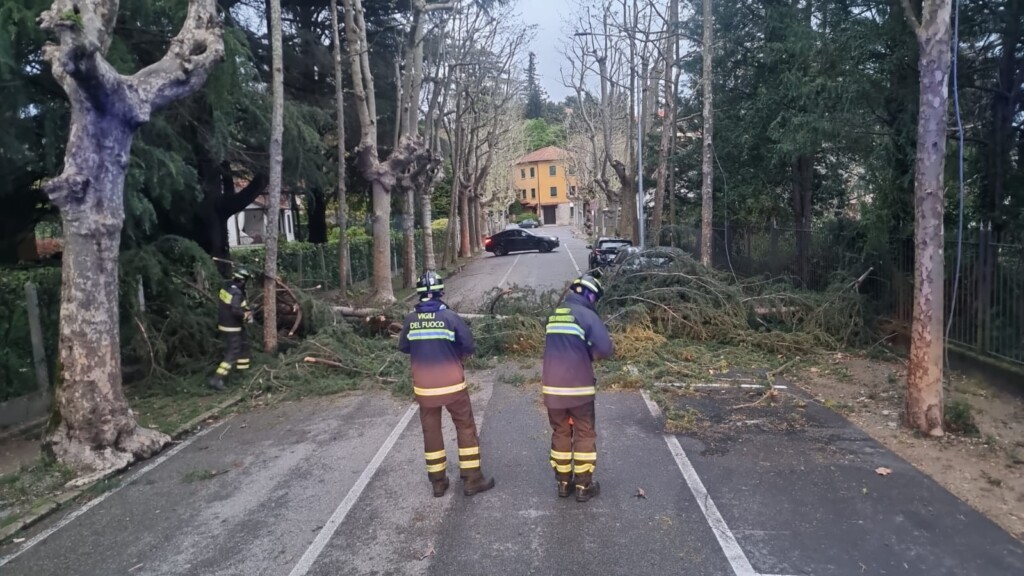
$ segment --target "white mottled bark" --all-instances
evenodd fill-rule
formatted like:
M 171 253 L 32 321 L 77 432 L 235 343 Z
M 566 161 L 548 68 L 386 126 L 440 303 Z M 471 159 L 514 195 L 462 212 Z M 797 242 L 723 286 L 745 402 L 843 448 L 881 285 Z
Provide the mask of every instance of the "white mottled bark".
M 120 352 L 118 274 L 120 234 L 124 219 L 123 187 L 134 133 L 155 111 L 200 89 L 215 64 L 224 57 L 221 29 L 214 0 L 191 0 L 185 23 L 162 59 L 130 76 L 119 74 L 103 57 L 111 43 L 118 10 L 118 0 L 57 0 L 38 19 L 41 28 L 55 35 L 58 42 L 45 44 L 43 53 L 57 81 L 67 95 L 71 108 L 71 125 L 62 174 L 46 182 L 43 189 L 60 212 L 65 233 L 59 345 L 60 369 L 55 399 L 59 417 L 44 441 L 62 462 L 84 473 L 100 475 L 154 454 L 171 440 L 164 434 L 139 427 L 123 393 Z
M 919 40 L 920 91 L 915 184 L 915 287 L 904 418 L 908 426 L 931 436 L 943 436 L 943 356 L 944 260 L 943 256 L 944 174 L 946 143 L 948 88 L 951 59 L 951 0 L 925 0 L 920 21 L 915 16 L 908 0 L 904 0 L 905 10 Z

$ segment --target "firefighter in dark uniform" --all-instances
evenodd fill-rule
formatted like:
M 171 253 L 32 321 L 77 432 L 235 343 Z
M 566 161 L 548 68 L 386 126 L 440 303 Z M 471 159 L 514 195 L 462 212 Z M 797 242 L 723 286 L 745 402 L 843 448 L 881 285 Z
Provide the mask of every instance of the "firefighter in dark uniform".
M 491 489 L 495 486 L 494 478 L 485 478 L 482 472 L 479 441 L 470 398 L 467 388 L 462 359 L 473 354 L 475 347 L 472 335 L 468 327 L 459 316 L 442 302 L 444 286 L 442 278 L 432 271 L 428 271 L 417 281 L 417 290 L 420 301 L 413 312 L 406 317 L 399 341 L 399 350 L 410 355 L 410 359 L 415 395 L 420 407 L 428 478 L 432 484 L 434 497 L 442 497 L 449 486 L 446 455 L 442 433 L 442 407 L 447 408 L 457 431 L 460 475 L 463 480 L 463 493 L 468 496 Z
M 225 391 L 225 380 L 233 370 L 244 371 L 250 369 L 250 349 L 247 337 L 243 328 L 243 323 L 251 323 L 253 317 L 246 297 L 246 283 L 252 279 L 252 275 L 242 267 L 234 271 L 231 279 L 227 281 L 219 293 L 218 314 L 218 330 L 224 342 L 225 350 L 223 359 L 216 369 L 216 374 L 209 380 L 209 386 L 217 391 Z
M 588 274 L 573 281 L 569 294 L 548 320 L 546 327 L 546 340 L 543 364 L 543 396 L 553 431 L 550 456 L 550 462 L 555 472 L 559 497 L 568 497 L 574 485 L 577 502 L 585 502 L 599 494 L 599 485 L 593 478 L 597 460 L 595 417 L 596 381 L 592 364 L 594 360 L 609 358 L 613 353 L 613 345 L 608 330 L 596 312 L 595 305 L 603 294 L 603 288 L 597 279 Z

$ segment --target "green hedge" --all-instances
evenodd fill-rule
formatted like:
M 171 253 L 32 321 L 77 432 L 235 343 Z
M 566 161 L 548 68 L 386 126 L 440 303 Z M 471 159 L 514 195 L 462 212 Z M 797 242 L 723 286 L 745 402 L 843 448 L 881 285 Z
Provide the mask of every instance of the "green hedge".
M 126 252 L 120 257 L 120 318 L 122 353 L 126 380 L 134 377 L 127 368 L 142 368 L 137 374 L 151 375 L 153 366 L 169 373 L 192 363 L 205 363 L 220 350 L 216 334 L 216 305 L 212 297 L 222 282 L 210 257 L 196 243 L 177 237 L 164 237 L 142 249 Z M 32 281 L 37 287 L 43 336 L 51 384 L 56 376 L 59 324 L 61 271 L 58 266 L 0 270 L 0 401 L 21 396 L 36 389 L 26 306 L 25 284 Z M 145 313 L 140 308 L 137 295 L 141 277 L 145 296 Z
M 0 402 L 35 391 L 36 386 L 26 302 L 25 284 L 29 282 L 35 283 L 37 289 L 45 347 L 48 352 L 51 379 L 55 364 L 53 354 L 56 350 L 59 316 L 60 281 L 61 276 L 59 267 L 40 267 L 20 269 L 4 269 L 0 274 Z
M 319 286 L 325 289 L 337 289 L 339 274 L 339 245 L 337 241 L 332 241 L 325 244 L 312 244 L 304 242 L 290 242 L 279 245 L 278 266 L 279 276 L 288 282 L 302 288 L 310 288 Z M 348 240 L 351 260 L 352 282 L 369 281 L 372 277 L 372 238 L 357 236 Z M 263 271 L 265 258 L 265 247 L 261 246 L 235 248 L 232 253 L 232 259 L 253 271 Z M 393 231 L 391 241 L 392 254 L 395 258 L 392 264 L 396 267 L 401 266 L 402 242 L 402 233 Z M 424 251 L 422 231 L 417 231 L 415 235 L 417 264 L 422 264 Z

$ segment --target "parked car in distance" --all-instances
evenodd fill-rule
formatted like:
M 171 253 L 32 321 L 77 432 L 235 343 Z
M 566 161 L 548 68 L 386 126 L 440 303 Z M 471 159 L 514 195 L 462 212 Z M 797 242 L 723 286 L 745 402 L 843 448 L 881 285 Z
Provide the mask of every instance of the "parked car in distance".
M 607 237 L 599 237 L 595 244 L 586 246 L 590 250 L 589 261 L 589 268 L 592 270 L 604 267 L 611 264 L 620 249 L 632 246 L 631 240 L 621 238 Z
M 484 246 L 486 251 L 493 253 L 497 256 L 502 256 L 514 252 L 520 252 L 537 250 L 541 252 L 550 252 L 560 245 L 559 238 L 551 236 L 539 236 L 521 229 L 513 229 L 500 232 L 485 239 Z
M 684 261 L 688 256 L 686 252 L 680 249 L 671 247 L 659 247 L 642 249 L 632 246 L 628 246 L 619 250 L 610 267 L 615 272 L 634 272 L 655 269 L 671 268 L 678 263 Z
M 532 219 L 528 219 L 523 221 L 518 226 L 523 229 L 529 229 L 538 228 L 540 225 L 538 221 Z

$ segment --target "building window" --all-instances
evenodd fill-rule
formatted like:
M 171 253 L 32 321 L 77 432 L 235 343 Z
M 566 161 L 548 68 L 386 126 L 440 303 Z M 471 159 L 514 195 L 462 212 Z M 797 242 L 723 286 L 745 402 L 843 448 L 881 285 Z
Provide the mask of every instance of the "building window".
M 558 191 L 557 186 L 552 186 L 550 189 L 550 196 L 553 197 L 557 197 L 558 193 Z
M 530 169 L 530 177 L 533 178 L 535 177 L 535 167 L 531 166 Z
M 570 194 L 571 196 L 575 196 L 576 192 L 576 186 L 570 186 Z
M 575 207 L 572 205 L 570 205 L 570 218 L 575 218 Z
M 525 179 L 526 177 L 526 172 L 524 168 L 521 168 L 520 171 L 521 175 L 521 179 Z
M 536 189 L 531 188 L 530 190 L 532 199 L 536 199 Z
M 524 189 L 521 190 L 521 195 L 523 200 L 526 200 L 527 196 L 527 191 Z
M 551 165 L 549 168 L 549 175 L 552 176 L 556 176 L 557 174 L 557 169 L 555 165 Z

